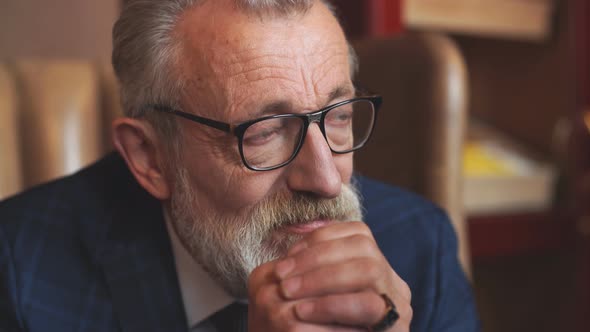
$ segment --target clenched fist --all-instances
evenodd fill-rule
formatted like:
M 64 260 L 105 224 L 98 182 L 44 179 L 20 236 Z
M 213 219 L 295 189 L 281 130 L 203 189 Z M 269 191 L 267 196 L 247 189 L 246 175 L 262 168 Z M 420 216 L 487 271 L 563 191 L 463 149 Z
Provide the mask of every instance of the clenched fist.
M 380 251 L 368 227 L 363 222 L 347 222 L 333 224 L 315 230 L 294 245 L 284 258 L 261 265 L 251 273 L 249 280 L 249 332 L 264 331 L 274 332 L 291 331 L 321 332 L 346 331 L 363 331 L 379 322 L 385 314 L 387 306 L 381 294 L 387 295 L 395 305 L 400 317 L 388 332 L 408 332 L 412 316 L 410 288 L 392 269 Z

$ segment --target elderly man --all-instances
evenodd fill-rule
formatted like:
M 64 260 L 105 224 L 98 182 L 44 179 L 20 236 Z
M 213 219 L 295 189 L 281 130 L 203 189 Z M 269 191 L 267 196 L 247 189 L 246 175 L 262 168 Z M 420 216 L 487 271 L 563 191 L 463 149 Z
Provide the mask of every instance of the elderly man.
M 126 116 L 113 123 L 113 139 L 118 152 L 75 175 L 45 185 L 0 204 L 0 330 L 5 331 L 407 331 L 473 331 L 479 328 L 470 289 L 457 261 L 455 238 L 443 212 L 411 194 L 365 179 L 352 177 L 352 152 L 362 147 L 370 137 L 381 98 L 356 92 L 351 80 L 356 60 L 327 2 L 308 0 L 129 0 L 114 28 L 113 64 L 120 82 Z

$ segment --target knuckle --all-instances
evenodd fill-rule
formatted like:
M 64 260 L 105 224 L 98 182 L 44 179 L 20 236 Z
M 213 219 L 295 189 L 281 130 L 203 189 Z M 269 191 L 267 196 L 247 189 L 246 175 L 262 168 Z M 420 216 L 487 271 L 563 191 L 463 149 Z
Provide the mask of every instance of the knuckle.
M 396 305 L 396 307 L 398 312 L 401 318 L 407 321 L 411 321 L 413 316 L 413 310 L 410 304 L 408 303 L 402 303 L 404 304 Z
M 258 266 L 253 269 L 250 275 L 256 277 L 261 277 L 265 272 L 267 268 L 268 267 L 264 264 Z
M 356 246 L 359 251 L 365 253 L 369 253 L 372 248 L 371 240 L 364 235 L 362 234 L 356 234 L 350 237 L 353 243 L 355 243 Z
M 275 287 L 265 286 L 263 286 L 258 289 L 254 295 L 253 298 L 254 305 L 258 307 L 265 307 L 270 305 L 273 301 L 275 297 L 275 291 L 276 293 Z
M 359 252 L 361 252 L 367 254 L 372 253 L 375 247 L 375 245 L 374 241 L 370 238 L 363 234 L 356 234 L 352 236 L 352 239 L 358 248 Z
M 306 266 L 312 266 L 319 263 L 322 259 L 322 255 L 323 255 L 325 251 L 320 249 L 316 247 L 311 247 L 306 250 L 298 255 L 295 256 L 296 264 L 297 267 Z
M 383 273 L 383 269 L 378 260 L 371 258 L 365 258 L 367 259 L 362 259 L 360 262 L 360 270 L 366 277 L 367 278 L 373 280 L 379 279 L 382 275 Z
M 404 281 L 402 281 L 403 283 L 402 291 L 406 298 L 410 301 L 411 301 L 412 297 L 412 293 L 410 288 L 408 284 Z
M 362 313 L 368 317 L 371 317 L 371 320 L 376 321 L 377 321 L 383 317 L 383 300 L 378 294 L 372 293 L 371 295 L 371 299 L 370 301 L 366 301 L 367 305 L 364 308 L 365 312 Z
M 247 284 L 248 290 L 250 296 L 251 298 L 254 294 L 252 293 L 255 292 L 257 284 L 257 282 L 259 279 L 259 268 L 255 268 L 251 273 L 248 278 Z
M 358 221 L 360 222 L 354 222 L 354 226 L 356 227 L 357 232 L 366 236 L 371 237 L 372 237 L 372 233 L 370 229 L 366 223 L 364 222 Z
M 249 287 L 250 285 L 254 286 L 254 283 L 258 281 L 263 280 L 264 277 L 267 272 L 268 267 L 264 265 L 260 265 L 253 269 L 248 278 Z
M 286 324 L 288 328 L 293 325 L 292 324 L 292 320 L 288 318 L 291 310 L 290 308 L 284 305 L 280 305 L 278 306 L 273 306 L 272 311 L 269 318 L 272 326 L 281 326 Z

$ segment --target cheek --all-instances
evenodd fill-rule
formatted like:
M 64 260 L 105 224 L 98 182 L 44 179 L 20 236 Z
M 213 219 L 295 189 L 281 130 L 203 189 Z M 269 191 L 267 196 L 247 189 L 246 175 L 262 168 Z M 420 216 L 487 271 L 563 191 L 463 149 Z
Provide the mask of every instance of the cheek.
M 258 172 L 254 173 L 241 167 L 215 167 L 208 167 L 201 165 L 194 168 L 198 172 L 192 172 L 192 185 L 197 194 L 200 201 L 199 205 L 212 209 L 221 215 L 234 216 L 247 212 L 248 208 L 256 204 L 273 192 L 277 179 L 271 172 L 266 172 L 262 173 Z
M 205 135 L 199 135 L 200 131 L 190 130 L 183 128 L 187 134 L 182 138 L 184 147 L 182 165 L 187 171 L 189 179 L 189 185 L 195 193 L 198 201 L 195 207 L 204 212 L 208 210 L 225 216 L 238 215 L 243 211 L 254 205 L 275 191 L 281 176 L 281 172 L 256 172 L 246 169 L 243 165 L 232 136 L 225 141 L 223 136 L 211 138 Z
M 245 170 L 241 170 L 231 177 L 224 190 L 219 191 L 218 202 L 222 202 L 220 208 L 235 214 L 239 214 L 244 211 L 260 202 L 274 192 L 277 181 L 271 174 L 261 173 L 252 174 L 252 171 Z

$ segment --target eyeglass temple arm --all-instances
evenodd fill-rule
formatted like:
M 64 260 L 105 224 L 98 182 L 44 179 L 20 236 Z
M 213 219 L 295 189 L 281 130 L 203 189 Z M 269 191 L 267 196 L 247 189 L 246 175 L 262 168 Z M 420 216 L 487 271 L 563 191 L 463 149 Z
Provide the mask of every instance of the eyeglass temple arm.
M 204 125 L 226 132 L 230 133 L 234 130 L 230 124 L 209 119 L 205 118 L 189 113 L 176 110 L 166 106 L 160 105 L 151 105 L 150 107 L 158 111 L 173 114 Z

